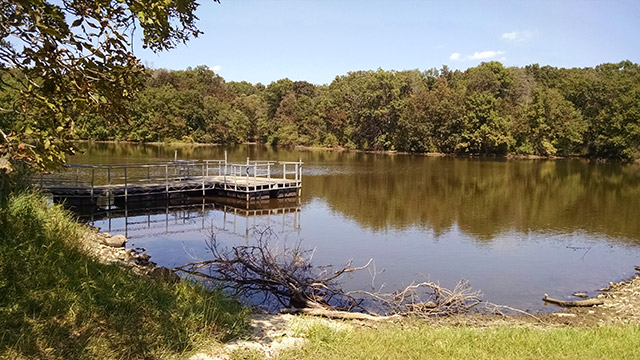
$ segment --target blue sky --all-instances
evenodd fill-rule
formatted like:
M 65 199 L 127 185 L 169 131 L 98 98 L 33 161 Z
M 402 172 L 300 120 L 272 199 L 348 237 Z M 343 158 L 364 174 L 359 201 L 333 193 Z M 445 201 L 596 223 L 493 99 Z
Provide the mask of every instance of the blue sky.
M 246 81 L 266 84 L 285 77 L 295 80 L 304 80 L 317 84 L 329 83 L 337 76 L 351 71 L 377 69 L 396 70 L 441 68 L 444 63 L 451 68 L 464 69 L 477 65 L 483 61 L 497 60 L 508 66 L 522 66 L 535 63 L 560 67 L 590 67 L 601 63 L 628 60 L 640 63 L 640 1 L 533 1 L 441 1 L 279 0 L 221 0 L 221 5 L 207 0 L 200 0 L 198 26 L 205 34 L 173 50 L 156 54 L 138 47 L 136 53 L 146 65 L 155 68 L 182 69 L 205 64 L 229 81 Z

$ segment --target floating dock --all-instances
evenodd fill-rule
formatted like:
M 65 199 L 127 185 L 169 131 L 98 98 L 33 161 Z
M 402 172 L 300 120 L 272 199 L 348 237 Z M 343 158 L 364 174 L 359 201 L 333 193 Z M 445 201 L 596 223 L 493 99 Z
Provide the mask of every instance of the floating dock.
M 226 160 L 210 160 L 176 161 L 156 163 L 94 165 L 68 164 L 60 171 L 36 179 L 37 183 L 43 190 L 52 194 L 54 201 L 66 203 L 71 206 L 121 206 L 133 200 L 141 201 L 167 199 L 178 196 L 212 196 L 236 199 L 248 202 L 256 200 L 292 197 L 301 196 L 303 162 L 251 161 L 248 157 L 246 163 L 230 163 Z

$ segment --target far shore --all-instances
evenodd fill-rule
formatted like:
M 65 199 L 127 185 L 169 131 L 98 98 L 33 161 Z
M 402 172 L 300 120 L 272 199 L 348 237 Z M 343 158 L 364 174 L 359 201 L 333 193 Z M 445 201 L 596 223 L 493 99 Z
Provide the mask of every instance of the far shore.
M 354 152 L 355 153 L 378 154 L 391 155 L 408 155 L 434 157 L 475 158 L 514 159 L 531 160 L 551 160 L 574 159 L 581 159 L 590 161 L 601 162 L 640 163 L 640 159 L 628 161 L 618 159 L 600 158 L 577 154 L 572 154 L 564 156 L 558 155 L 546 156 L 536 155 L 514 154 L 497 155 L 495 154 L 468 154 L 452 153 L 430 152 L 409 152 L 390 150 L 369 150 L 351 149 L 340 146 L 333 147 L 312 145 L 313 146 L 302 145 L 298 145 L 291 147 L 285 147 L 257 142 L 246 142 L 233 145 L 256 145 L 273 146 L 280 149 L 290 149 L 308 151 Z M 216 147 L 227 146 L 230 144 L 212 143 L 186 142 L 144 142 L 112 140 L 92 140 L 83 139 L 74 141 L 81 143 L 118 144 L 124 144 L 178 146 L 209 147 Z

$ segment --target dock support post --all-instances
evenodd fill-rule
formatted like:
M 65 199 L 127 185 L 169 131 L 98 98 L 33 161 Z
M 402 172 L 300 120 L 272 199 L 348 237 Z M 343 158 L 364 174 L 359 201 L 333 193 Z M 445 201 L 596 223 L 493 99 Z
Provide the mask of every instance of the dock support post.
M 204 177 L 205 170 L 205 166 L 203 163 L 202 168 L 202 175 L 203 173 L 202 180 L 202 193 L 204 199 L 205 193 L 205 175 Z M 208 171 L 208 165 L 207 167 L 207 173 Z
M 96 168 L 92 167 L 92 171 L 91 186 L 91 201 L 93 204 L 94 192 L 94 187 L 95 173 L 95 169 Z
M 112 205 L 111 201 L 112 191 L 110 187 L 111 179 L 111 169 L 110 165 L 107 169 L 107 210 L 107 215 L 109 218 L 110 220 L 109 209 L 110 209 Z
M 165 165 L 165 190 L 167 201 L 169 198 L 169 190 L 168 173 L 168 165 Z
M 248 213 L 246 218 L 245 216 L 245 239 L 247 245 L 249 242 L 249 222 Z
M 124 176 L 125 186 L 124 190 L 125 198 L 125 204 L 127 204 L 128 198 L 128 184 L 127 169 L 128 168 L 124 167 Z

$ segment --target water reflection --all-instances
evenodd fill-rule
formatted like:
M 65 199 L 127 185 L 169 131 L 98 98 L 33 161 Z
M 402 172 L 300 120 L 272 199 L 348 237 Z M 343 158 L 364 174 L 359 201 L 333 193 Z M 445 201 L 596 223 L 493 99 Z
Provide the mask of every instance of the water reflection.
M 135 162 L 172 159 L 176 150 L 180 159 L 214 159 L 223 157 L 225 149 L 229 151 L 230 161 L 241 161 L 249 157 L 262 160 L 296 160 L 300 157 L 305 162 L 302 200 L 304 204 L 317 197 L 325 200 L 331 208 L 358 222 L 360 226 L 375 230 L 402 229 L 416 226 L 442 233 L 450 229 L 455 224 L 464 232 L 475 237 L 480 241 L 488 241 L 506 230 L 513 229 L 521 232 L 546 231 L 572 232 L 578 230 L 606 235 L 624 242 L 638 242 L 640 236 L 640 181 L 640 167 L 635 164 L 603 164 L 580 160 L 557 160 L 467 159 L 304 150 L 286 150 L 258 145 L 241 145 L 234 147 L 113 144 L 90 144 L 80 144 L 84 152 L 75 157 L 72 161 L 92 163 Z
M 131 241 L 150 239 L 160 236 L 177 236 L 208 231 L 212 229 L 223 231 L 228 235 L 242 236 L 248 242 L 253 230 L 261 227 L 278 228 L 281 233 L 296 231 L 300 235 L 301 227 L 301 211 L 299 199 L 286 199 L 245 202 L 222 198 L 208 197 L 185 197 L 178 199 L 151 201 L 132 201 L 120 207 L 98 207 L 72 208 L 80 219 L 109 233 L 123 234 Z
M 637 243 L 640 238 L 640 172 L 637 166 L 592 164 L 584 161 L 569 160 L 553 161 L 526 161 L 522 160 L 490 161 L 462 159 L 438 159 L 414 157 L 394 157 L 395 161 L 372 164 L 373 171 L 366 173 L 354 172 L 346 176 L 341 175 L 306 177 L 304 186 L 315 196 L 324 198 L 334 211 L 338 211 L 355 220 L 361 225 L 375 230 L 400 229 L 416 226 L 432 229 L 438 234 L 448 231 L 455 223 L 464 232 L 482 241 L 490 240 L 500 233 L 510 229 L 522 232 L 543 231 L 571 232 L 579 230 L 620 238 L 620 241 Z
M 115 233 L 127 233 L 135 246 L 145 247 L 156 262 L 166 266 L 174 266 L 210 256 L 203 242 L 214 226 L 221 239 L 230 245 L 251 241 L 253 228 L 268 226 L 275 230 L 279 239 L 300 242 L 305 248 L 315 249 L 313 262 L 317 265 L 339 265 L 351 259 L 357 264 L 363 264 L 373 257 L 379 273 L 374 284 L 369 273 L 357 274 L 343 283 L 348 290 L 384 286 L 387 291 L 403 288 L 414 280 L 430 279 L 450 288 L 463 278 L 484 293 L 487 300 L 524 309 L 543 310 L 541 296 L 545 293 L 561 298 L 577 291 L 593 292 L 609 283 L 632 275 L 640 257 L 640 169 L 637 164 L 604 164 L 580 160 L 560 160 L 466 159 L 301 150 L 285 150 L 254 145 L 227 148 L 230 161 L 243 161 L 247 157 L 260 160 L 304 160 L 303 194 L 299 203 L 283 205 L 273 204 L 271 208 L 291 208 L 280 212 L 247 212 L 246 205 L 222 203 L 217 200 L 196 203 L 187 208 L 161 208 L 150 214 L 135 213 L 132 208 L 110 220 L 94 216 L 94 224 Z M 84 145 L 86 152 L 72 159 L 77 163 L 115 163 L 172 160 L 176 149 L 180 159 L 215 159 L 224 157 L 225 148 L 213 146 L 182 147 L 120 144 Z

